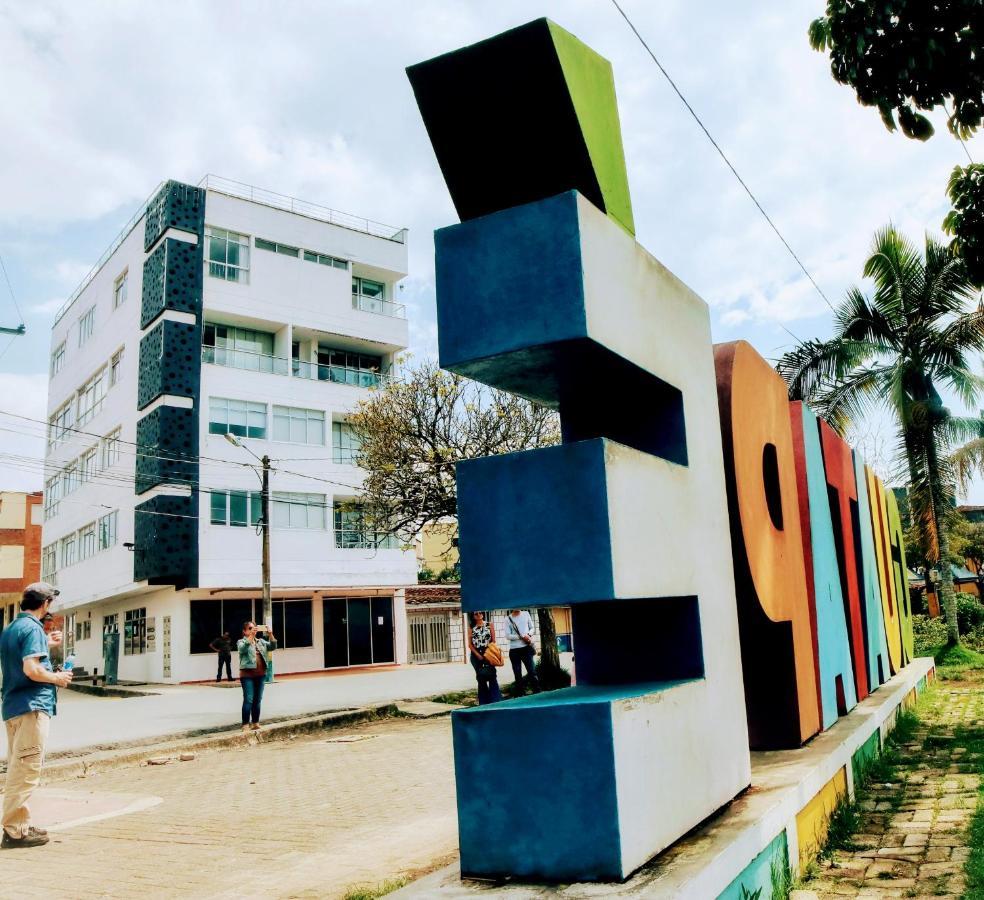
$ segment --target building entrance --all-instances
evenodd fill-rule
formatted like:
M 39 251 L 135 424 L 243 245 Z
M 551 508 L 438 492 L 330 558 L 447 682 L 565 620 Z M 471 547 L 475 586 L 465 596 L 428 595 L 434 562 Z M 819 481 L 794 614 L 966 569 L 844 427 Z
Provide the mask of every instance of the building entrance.
M 332 668 L 394 662 L 393 607 L 393 597 L 355 597 L 351 598 L 323 598 L 323 615 L 325 668 Z

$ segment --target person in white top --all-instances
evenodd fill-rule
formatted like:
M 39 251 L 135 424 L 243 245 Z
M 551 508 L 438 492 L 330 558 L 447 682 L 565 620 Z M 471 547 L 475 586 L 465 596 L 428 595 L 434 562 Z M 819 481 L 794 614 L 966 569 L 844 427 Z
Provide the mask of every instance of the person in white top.
M 534 693 L 539 693 L 541 689 L 535 669 L 535 648 L 533 644 L 533 620 L 526 610 L 512 609 L 507 617 L 507 628 L 509 636 L 509 656 L 518 691 L 524 690 L 525 686 L 521 668 L 525 665 L 528 674 L 527 679 Z

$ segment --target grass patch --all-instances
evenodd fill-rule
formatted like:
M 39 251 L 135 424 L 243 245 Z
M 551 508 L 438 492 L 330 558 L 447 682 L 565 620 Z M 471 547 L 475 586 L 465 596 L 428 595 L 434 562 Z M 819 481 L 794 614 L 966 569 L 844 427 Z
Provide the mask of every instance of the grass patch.
M 963 671 L 984 669 L 984 655 L 960 644 L 954 645 L 945 645 L 937 650 L 934 654 L 934 660 L 938 666 L 948 670 L 948 674 L 953 674 Z
M 433 702 L 442 703 L 450 705 L 470 706 L 474 706 L 478 705 L 477 689 L 471 689 L 444 693 L 427 698 Z
M 344 895 L 344 900 L 376 900 L 405 886 L 410 880 L 406 877 L 397 877 L 399 878 L 390 879 L 373 886 L 362 886 L 351 889 Z

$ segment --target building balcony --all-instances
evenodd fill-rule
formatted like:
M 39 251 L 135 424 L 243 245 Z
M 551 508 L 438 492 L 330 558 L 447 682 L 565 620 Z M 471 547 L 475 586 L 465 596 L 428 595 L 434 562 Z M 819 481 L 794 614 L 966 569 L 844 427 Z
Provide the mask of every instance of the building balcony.
M 202 346 L 202 362 L 268 374 L 290 375 L 290 360 L 276 356 L 235 349 L 231 349 L 208 346 Z
M 373 370 L 358 369 L 326 364 L 321 364 L 295 359 L 292 362 L 292 374 L 296 377 L 329 382 L 364 388 L 380 388 L 392 381 L 393 375 Z
M 404 304 L 397 303 L 379 298 L 362 294 L 352 294 L 352 301 L 353 309 L 396 318 L 406 319 L 406 308 Z

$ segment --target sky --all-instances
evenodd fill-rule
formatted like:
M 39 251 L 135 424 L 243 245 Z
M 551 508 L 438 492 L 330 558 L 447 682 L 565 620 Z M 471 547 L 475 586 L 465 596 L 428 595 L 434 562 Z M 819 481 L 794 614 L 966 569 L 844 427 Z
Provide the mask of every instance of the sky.
M 154 187 L 167 177 L 196 184 L 208 172 L 410 230 L 410 274 L 405 283 L 412 351 L 417 357 L 437 355 L 432 230 L 457 221 L 403 70 L 406 66 L 546 15 L 606 56 L 613 64 L 638 241 L 709 303 L 714 341 L 745 339 L 771 360 L 800 340 L 830 335 L 831 312 L 730 173 L 609 0 L 407 0 L 202 3 L 0 2 L 0 250 L 28 335 L 0 341 L 0 411 L 44 420 L 50 329 L 54 314 Z M 948 173 L 967 158 L 936 115 L 937 137 L 924 144 L 887 132 L 875 110 L 858 106 L 852 90 L 833 81 L 826 58 L 808 47 L 807 26 L 826 5 L 820 0 L 733 3 L 728 0 L 622 0 L 623 7 L 831 301 L 836 303 L 859 277 L 875 231 L 891 222 L 919 241 L 925 232 L 940 236 Z M 40 489 L 42 472 L 4 462 L 5 453 L 43 457 L 40 429 L 0 416 L 0 489 Z M 887 423 L 873 418 L 858 435 L 863 451 L 886 470 L 894 440 Z M 0 279 L 0 326 L 21 321 L 7 288 Z M 974 158 L 984 158 L 984 137 L 968 143 Z M 984 484 L 977 484 L 967 500 L 984 504 Z

